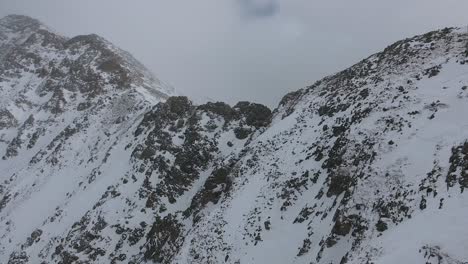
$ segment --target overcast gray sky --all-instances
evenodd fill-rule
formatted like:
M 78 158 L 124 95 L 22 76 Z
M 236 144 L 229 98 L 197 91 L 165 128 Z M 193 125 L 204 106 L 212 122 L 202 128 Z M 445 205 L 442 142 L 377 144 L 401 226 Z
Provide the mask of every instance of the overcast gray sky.
M 97 33 L 122 48 L 131 52 L 162 80 L 171 84 L 180 92 L 199 99 L 207 98 L 235 103 L 240 100 L 251 100 L 275 106 L 284 94 L 308 85 L 321 78 L 345 68 L 403 38 L 446 26 L 462 26 L 468 24 L 468 0 L 330 0 L 317 1 L 309 0 L 102 0 L 0 0 L 0 17 L 12 13 L 28 15 L 37 18 L 64 35 L 72 36 L 80 34 Z

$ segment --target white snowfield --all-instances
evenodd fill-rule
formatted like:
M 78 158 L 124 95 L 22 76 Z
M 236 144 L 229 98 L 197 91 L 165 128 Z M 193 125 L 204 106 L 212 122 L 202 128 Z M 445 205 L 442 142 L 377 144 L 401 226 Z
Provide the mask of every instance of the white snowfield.
M 310 264 L 380 263 L 468 264 L 468 118 L 468 35 L 459 29 L 445 29 L 403 40 L 343 71 L 284 97 L 268 122 L 259 117 L 269 112 L 256 104 L 240 104 L 232 108 L 223 104 L 194 105 L 182 97 L 167 98 L 175 92 L 154 77 L 129 55 L 97 36 L 81 36 L 69 39 L 56 35 L 36 21 L 23 16 L 9 16 L 0 20 L 0 143 L 0 241 L 0 263 L 227 263 Z

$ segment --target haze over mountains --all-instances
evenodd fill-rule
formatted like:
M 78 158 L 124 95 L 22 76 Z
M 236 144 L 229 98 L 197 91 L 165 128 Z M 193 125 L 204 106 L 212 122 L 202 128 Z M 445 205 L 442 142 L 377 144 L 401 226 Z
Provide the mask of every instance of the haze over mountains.
M 466 227 L 468 200 L 465 189 L 468 185 L 468 122 L 465 117 L 468 107 L 468 35 L 465 30 L 454 28 L 438 30 L 397 42 L 351 67 L 301 90 L 285 95 L 276 109 L 244 101 L 232 106 L 220 102 L 195 105 L 189 98 L 175 96 L 174 89 L 156 78 L 129 54 L 96 35 L 61 37 L 35 19 L 12 14 L 0 20 L 0 241 L 0 263 L 337 263 L 434 263 L 459 264 L 468 262 L 468 231 Z

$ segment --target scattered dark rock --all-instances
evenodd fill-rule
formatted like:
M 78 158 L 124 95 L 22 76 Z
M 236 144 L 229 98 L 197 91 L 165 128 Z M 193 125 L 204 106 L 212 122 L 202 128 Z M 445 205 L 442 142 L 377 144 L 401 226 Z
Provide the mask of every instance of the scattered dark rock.
M 272 114 L 271 110 L 267 107 L 263 105 L 254 103 L 246 102 L 238 102 L 234 107 L 234 109 L 239 111 L 246 119 L 246 125 L 257 127 L 256 128 L 268 126 L 271 122 Z
M 388 229 L 388 227 L 387 223 L 383 222 L 385 221 L 379 220 L 376 225 L 376 227 L 377 231 L 382 232 L 383 232 Z
M 6 128 L 14 127 L 18 125 L 18 122 L 11 112 L 5 109 L 0 109 L 0 130 Z
M 299 250 L 298 254 L 296 255 L 299 257 L 304 255 L 310 251 L 312 243 L 310 240 L 311 239 L 305 239 L 302 246 Z
M 340 169 L 336 172 L 332 174 L 331 174 L 329 178 L 330 180 L 329 187 L 327 193 L 327 197 L 336 196 L 337 196 L 346 191 L 352 186 L 353 181 L 351 177 L 352 176 L 348 174 L 345 169 Z
M 150 260 L 158 263 L 167 264 L 171 263 L 173 258 L 177 252 L 180 245 L 183 241 L 183 236 L 181 238 L 182 226 L 173 215 L 169 215 L 163 218 L 157 217 L 156 221 L 147 235 L 147 242 L 145 248 L 144 256 L 146 260 Z
M 242 140 L 247 138 L 252 132 L 252 130 L 247 128 L 239 127 L 234 129 L 234 133 L 237 139 Z

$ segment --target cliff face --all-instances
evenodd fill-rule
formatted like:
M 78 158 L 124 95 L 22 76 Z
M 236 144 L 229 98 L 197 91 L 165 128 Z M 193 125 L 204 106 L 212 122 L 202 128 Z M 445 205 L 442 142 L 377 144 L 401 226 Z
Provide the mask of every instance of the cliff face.
M 457 29 L 445 29 L 403 40 L 335 75 L 327 77 L 311 86 L 286 95 L 273 112 L 259 104 L 241 102 L 232 107 L 223 103 L 192 104 L 186 97 L 169 97 L 174 92 L 154 77 L 129 55 L 97 36 L 81 36 L 69 39 L 56 35 L 35 20 L 19 16 L 10 16 L 0 20 L 0 93 L 0 150 L 3 157 L 0 164 L 0 263 L 399 263 L 463 263 L 468 260 L 466 223 L 468 198 L 465 191 L 468 186 L 468 124 L 463 116 L 468 110 L 468 35 Z

